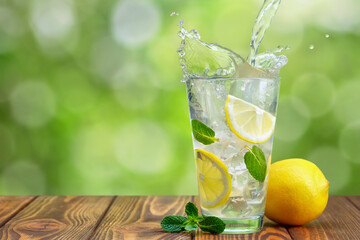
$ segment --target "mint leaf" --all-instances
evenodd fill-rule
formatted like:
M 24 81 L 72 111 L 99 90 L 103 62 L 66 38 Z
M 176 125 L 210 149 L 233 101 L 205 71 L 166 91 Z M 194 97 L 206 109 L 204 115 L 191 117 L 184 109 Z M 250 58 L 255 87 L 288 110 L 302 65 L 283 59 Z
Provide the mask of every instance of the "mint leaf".
M 198 209 L 195 205 L 194 203 L 190 202 L 188 202 L 185 207 L 185 211 L 187 215 L 189 218 L 192 217 L 198 217 Z
M 191 121 L 193 135 L 196 140 L 205 145 L 208 145 L 214 143 L 215 141 L 219 141 L 219 139 L 217 138 L 215 138 L 215 132 L 210 128 L 200 121 L 195 119 Z
M 186 203 L 185 211 L 189 218 L 183 216 L 177 215 L 172 215 L 164 217 L 161 222 L 161 226 L 165 231 L 170 232 L 180 232 L 185 230 L 190 232 L 196 230 L 199 226 L 201 230 L 212 233 L 218 234 L 224 231 L 225 227 L 225 223 L 220 219 L 216 217 L 210 216 L 208 217 L 198 216 L 198 210 L 196 206 L 191 202 Z
M 254 145 L 252 149 L 247 146 L 245 146 L 249 151 L 245 154 L 244 159 L 247 168 L 250 174 L 257 180 L 261 182 L 264 182 L 266 175 L 267 168 L 265 156 L 263 151 L 258 147 Z
M 179 232 L 183 231 L 185 227 L 185 223 L 188 219 L 186 217 L 178 215 L 171 215 L 164 217 L 162 221 L 161 222 L 161 226 L 165 231 L 170 232 Z
M 203 220 L 199 222 L 199 226 L 202 231 L 218 234 L 223 232 L 225 228 L 225 223 L 219 218 L 212 216 L 208 216 L 203 218 Z
M 185 225 L 185 230 L 190 231 L 196 230 L 198 227 L 197 223 L 195 221 L 191 220 Z
M 201 216 L 197 216 L 199 217 L 195 217 L 194 220 L 198 222 L 203 220 L 205 218 Z

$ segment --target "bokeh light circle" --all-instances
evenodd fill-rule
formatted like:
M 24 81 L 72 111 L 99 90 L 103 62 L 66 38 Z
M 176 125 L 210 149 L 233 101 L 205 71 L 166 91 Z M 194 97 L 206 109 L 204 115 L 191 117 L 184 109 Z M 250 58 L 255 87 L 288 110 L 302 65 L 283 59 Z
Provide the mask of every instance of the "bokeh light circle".
M 298 98 L 301 99 L 308 109 L 311 117 L 319 117 L 327 113 L 332 107 L 334 103 L 335 99 L 335 88 L 332 82 L 329 78 L 324 75 L 317 73 L 306 73 L 295 80 L 295 82 L 292 87 L 292 94 Z
M 356 80 L 351 80 L 353 81 L 348 81 L 338 90 L 337 95 L 334 111 L 336 117 L 339 122 L 346 124 L 360 120 L 359 102 L 360 104 L 360 81 Z
M 139 0 L 125 0 L 119 2 L 115 7 L 113 12 L 112 17 L 111 27 L 113 35 L 115 39 L 118 43 L 123 44 L 130 47 L 138 46 L 143 44 L 153 38 L 158 31 L 160 24 L 160 11 L 155 3 Z
M 36 36 L 40 39 L 45 38 L 51 40 L 61 40 L 65 38 L 71 31 L 74 25 L 75 21 L 73 6 L 72 0 L 35 0 L 31 14 L 34 29 Z
M 280 140 L 286 142 L 294 141 L 300 138 L 306 131 L 309 125 L 309 114 L 308 110 L 302 101 L 299 99 L 291 97 L 282 97 L 279 102 L 275 131 L 275 138 Z
M 2 181 L 3 193 L 7 195 L 36 195 L 45 194 L 46 190 L 46 180 L 44 174 L 38 165 L 32 162 L 28 161 L 19 161 L 13 163 L 6 168 L 2 174 Z
M 314 18 L 313 16 L 312 20 L 315 20 L 317 24 L 323 27 L 334 31 L 345 32 L 353 32 L 355 31 L 359 32 L 360 26 L 360 19 L 358 15 L 360 7 L 360 4 L 358 0 L 344 0 L 340 1 L 336 0 L 322 0 L 320 7 L 316 8 L 316 13 L 313 13 Z
M 12 115 L 17 122 L 25 126 L 30 127 L 37 127 L 42 125 L 46 123 L 54 116 L 55 112 L 55 100 L 53 92 L 47 84 L 43 82 L 37 81 L 29 81 L 20 84 L 15 88 L 11 94 L 10 100 Z
M 282 32 L 286 34 L 301 34 L 301 41 L 304 29 L 307 22 L 305 21 L 314 13 L 311 11 L 315 4 L 313 0 L 294 0 L 292 1 L 283 1 L 281 2 L 279 11 L 277 11 L 276 15 L 273 20 L 271 27 L 272 28 L 276 29 L 276 31 Z M 299 8 L 300 3 L 302 7 Z
M 106 83 L 111 80 L 118 70 L 119 66 L 125 61 L 124 56 L 125 54 L 115 41 L 111 36 L 102 36 L 95 41 L 91 48 L 90 54 L 92 69 L 97 75 L 101 76 L 103 81 L 105 80 Z
M 360 164 L 360 122 L 356 122 L 348 125 L 341 131 L 339 141 L 339 145 L 344 155 L 346 155 L 351 162 L 358 164 Z
M 164 171 L 171 162 L 173 150 L 172 142 L 169 136 L 161 126 L 153 122 L 146 120 L 138 120 L 122 126 L 122 129 L 119 131 L 115 145 L 115 149 L 118 160 L 124 167 L 136 174 L 155 174 Z
M 153 82 L 151 79 L 156 77 L 155 74 L 149 66 L 135 62 L 128 62 L 121 67 L 113 78 L 111 83 L 111 87 L 113 88 L 116 99 L 123 107 L 131 110 L 144 109 L 148 107 L 155 102 L 156 98 L 158 94 L 158 89 L 154 87 Z
M 344 158 L 344 157 L 339 150 L 331 146 L 322 146 L 312 151 L 309 155 L 307 159 L 308 160 L 316 164 L 324 174 L 326 178 L 330 183 L 330 187 L 329 192 L 331 194 L 336 194 L 348 183 L 350 179 L 351 169 L 349 164 Z

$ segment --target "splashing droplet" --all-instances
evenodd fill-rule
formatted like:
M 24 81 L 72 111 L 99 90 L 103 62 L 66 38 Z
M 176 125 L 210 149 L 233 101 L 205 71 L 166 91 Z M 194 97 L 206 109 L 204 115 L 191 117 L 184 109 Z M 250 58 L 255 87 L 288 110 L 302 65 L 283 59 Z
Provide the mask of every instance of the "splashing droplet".
M 170 17 L 176 16 L 174 15 L 179 16 L 179 13 L 174 11 L 174 13 L 173 11 L 170 15 Z
M 309 48 L 311 50 L 315 49 L 314 48 L 314 45 L 310 45 Z
M 331 36 L 329 34 L 325 34 L 325 38 L 329 38 Z

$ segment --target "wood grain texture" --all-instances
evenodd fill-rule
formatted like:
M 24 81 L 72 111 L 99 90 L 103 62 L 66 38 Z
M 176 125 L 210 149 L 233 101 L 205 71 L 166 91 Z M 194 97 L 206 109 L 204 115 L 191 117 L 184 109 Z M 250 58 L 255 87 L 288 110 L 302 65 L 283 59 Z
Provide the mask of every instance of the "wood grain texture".
M 149 196 L 145 197 L 133 196 L 128 196 L 126 197 L 117 197 L 116 199 L 94 233 L 91 239 L 95 240 L 112 239 L 128 240 L 137 239 L 174 239 L 178 240 L 185 239 L 191 239 L 191 235 L 188 233 L 168 233 L 161 229 L 160 223 L 164 216 L 169 215 L 185 215 L 184 208 L 187 202 L 192 200 L 193 197 L 189 196 L 178 197 L 166 196 Z
M 3 225 L 0 229 L 0 239 L 72 239 L 76 240 L 89 239 L 97 240 L 108 239 L 181 239 L 226 239 L 261 240 L 270 239 L 275 240 L 279 239 L 312 240 L 341 239 L 360 240 L 360 196 L 354 196 L 344 197 L 340 196 L 330 197 L 328 205 L 323 214 L 316 220 L 303 226 L 293 227 L 284 227 L 266 219 L 263 230 L 259 233 L 240 235 L 214 235 L 198 231 L 191 234 L 185 232 L 181 233 L 168 233 L 162 230 L 160 224 L 163 217 L 167 215 L 185 215 L 184 208 L 188 201 L 193 201 L 199 206 L 199 201 L 197 197 L 185 196 L 170 197 L 166 196 L 151 196 L 105 197 L 58 196 L 24 197 L 0 197 L 1 208 L 0 213 L 0 221 Z
M 346 197 L 338 196 L 331 196 L 325 210 L 320 217 L 312 222 L 307 224 L 303 226 L 292 227 L 288 227 L 288 230 L 293 239 L 298 240 L 305 240 L 309 239 L 313 240 L 356 240 L 360 239 L 360 213 L 359 209 L 354 206 Z
M 36 197 L 30 196 L 0 196 L 0 227 L 2 226 L 11 218 L 21 210 L 35 198 Z
M 277 224 L 265 218 L 264 225 L 264 226 L 261 232 L 252 234 L 240 234 L 242 235 L 236 234 L 238 235 L 227 234 L 215 235 L 207 233 L 201 232 L 200 230 L 196 231 L 194 238 L 194 239 L 215 240 L 238 240 L 236 239 L 243 240 L 263 240 L 267 239 L 276 240 L 291 240 L 291 236 L 289 234 L 287 230 L 284 226 Z M 199 209 L 200 211 L 200 206 L 199 199 L 198 197 L 195 197 L 195 203 Z
M 20 239 L 68 239 L 87 239 L 95 228 L 112 201 L 113 197 L 91 197 L 69 196 L 41 196 L 36 199 L 20 212 L 0 229 L 0 239 L 7 239 L 11 240 Z
M 360 212 L 360 196 L 347 196 L 346 198 L 352 202 L 357 208 Z M 359 220 L 360 222 L 360 219 Z

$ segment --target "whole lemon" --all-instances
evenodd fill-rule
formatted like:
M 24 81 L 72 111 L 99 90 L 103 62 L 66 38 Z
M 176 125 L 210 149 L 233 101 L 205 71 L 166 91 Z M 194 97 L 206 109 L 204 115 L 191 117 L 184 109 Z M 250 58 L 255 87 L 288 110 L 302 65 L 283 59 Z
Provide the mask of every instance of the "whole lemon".
M 288 225 L 300 225 L 305 224 L 317 218 L 322 213 L 326 206 L 328 199 L 328 195 L 329 183 L 319 168 L 311 162 L 303 159 L 289 159 L 273 163 L 270 167 L 265 214 L 268 218 L 278 223 Z

